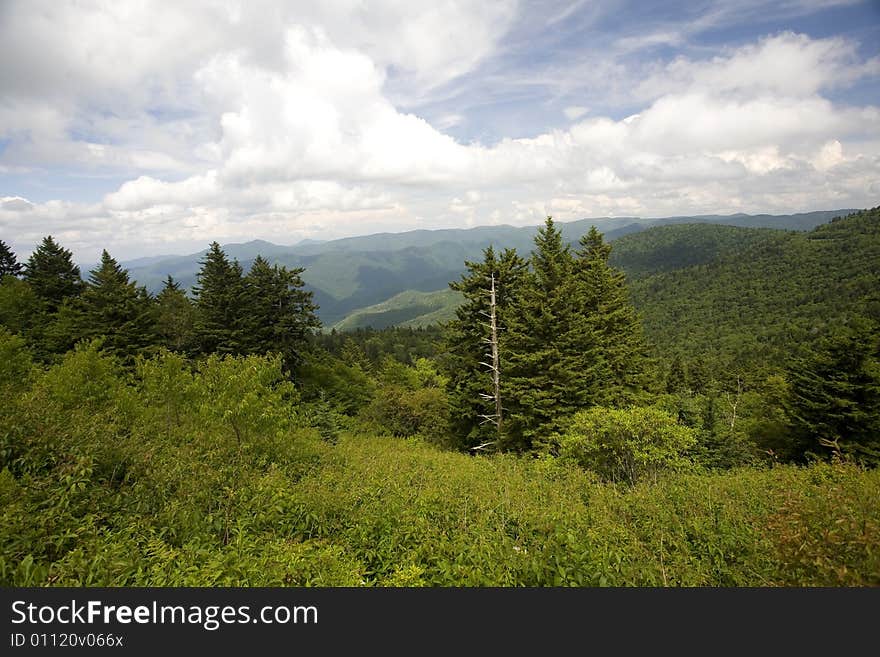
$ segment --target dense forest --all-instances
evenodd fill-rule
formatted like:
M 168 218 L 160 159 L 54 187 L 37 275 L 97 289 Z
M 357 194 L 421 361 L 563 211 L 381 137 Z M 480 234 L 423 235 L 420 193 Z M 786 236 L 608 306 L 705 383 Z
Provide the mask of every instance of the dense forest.
M 24 264 L 0 241 L 0 434 L 0 581 L 5 585 L 382 585 L 386 586 L 579 585 L 880 585 L 880 215 L 878 207 L 802 232 L 695 224 L 660 226 L 607 243 L 594 227 L 572 246 L 550 218 L 536 233 L 531 253 L 487 248 L 449 288 L 462 300 L 452 320 L 433 327 L 320 332 L 315 299 L 303 286 L 303 268 L 286 268 L 257 257 L 246 271 L 215 242 L 204 255 L 193 290 L 184 290 L 170 275 L 156 296 L 137 284 L 108 252 L 84 280 L 69 251 L 47 236 Z

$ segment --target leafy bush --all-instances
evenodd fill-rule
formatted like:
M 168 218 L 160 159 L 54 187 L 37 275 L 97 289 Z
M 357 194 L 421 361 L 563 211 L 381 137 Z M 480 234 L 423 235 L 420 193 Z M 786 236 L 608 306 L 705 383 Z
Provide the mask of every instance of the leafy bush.
M 642 479 L 653 479 L 662 470 L 680 470 L 690 465 L 683 454 L 695 444 L 695 431 L 678 424 L 674 416 L 655 408 L 632 408 L 623 410 L 594 407 L 574 415 L 560 442 L 559 451 L 562 458 L 576 463 L 586 469 L 592 470 L 611 481 L 622 481 L 633 484 Z
M 233 433 L 239 445 L 250 438 L 257 439 L 267 432 L 275 432 L 284 429 L 293 412 L 292 404 L 297 400 L 296 390 L 290 382 L 285 380 L 282 370 L 282 359 L 280 355 L 233 357 L 213 354 L 198 365 L 195 392 L 201 414 L 206 418 L 227 426 Z
M 343 429 L 334 445 L 320 439 L 315 429 L 303 429 L 300 410 L 275 358 L 217 358 L 193 367 L 168 352 L 140 363 L 134 379 L 93 345 L 84 345 L 44 373 L 36 372 L 7 396 L 0 468 L 0 584 L 8 586 L 283 586 L 647 586 L 880 585 L 880 472 L 842 463 L 738 469 L 719 473 L 671 472 L 662 477 L 646 476 L 680 464 L 688 436 L 658 438 L 653 434 L 677 430 L 672 417 L 652 409 L 595 410 L 600 437 L 627 426 L 640 435 L 633 451 L 659 457 L 636 462 L 641 476 L 633 486 L 608 485 L 583 469 L 572 448 L 586 432 L 565 434 L 560 457 L 525 458 L 504 454 L 474 457 L 438 449 L 422 440 L 359 436 Z M 424 435 L 444 401 L 431 387 L 400 391 L 399 403 Z M 237 441 L 230 418 L 238 423 L 241 442 Z M 591 426 L 582 416 L 577 427 Z
M 372 401 L 362 412 L 361 417 L 371 426 L 376 428 L 379 432 L 398 437 L 420 435 L 436 443 L 442 443 L 448 431 L 448 403 L 445 391 L 438 388 L 419 388 L 415 390 L 409 390 L 396 386 L 388 386 L 379 390 Z
M 21 388 L 26 386 L 29 375 L 33 366 L 31 355 L 25 340 L 16 335 L 9 332 L 0 325 L 0 390 L 7 388 Z

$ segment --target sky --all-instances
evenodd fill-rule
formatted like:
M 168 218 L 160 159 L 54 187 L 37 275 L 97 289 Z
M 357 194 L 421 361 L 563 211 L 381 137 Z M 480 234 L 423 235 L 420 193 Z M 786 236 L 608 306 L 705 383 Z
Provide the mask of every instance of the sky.
M 81 262 L 96 262 L 103 248 L 119 259 L 198 251 L 214 240 L 224 243 L 263 239 L 281 244 L 390 231 L 499 224 L 534 225 L 550 214 L 559 222 L 591 217 L 793 212 L 880 206 L 880 0 L 686 0 L 681 2 L 377 0 L 163 2 L 0 0 L 0 237 L 23 259 L 49 233 Z

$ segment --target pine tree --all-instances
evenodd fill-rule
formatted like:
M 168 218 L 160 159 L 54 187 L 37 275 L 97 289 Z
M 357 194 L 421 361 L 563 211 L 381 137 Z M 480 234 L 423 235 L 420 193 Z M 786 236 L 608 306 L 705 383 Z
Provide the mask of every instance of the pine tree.
M 103 347 L 126 362 L 131 362 L 135 356 L 146 351 L 156 343 L 154 304 L 145 288 L 136 286 L 129 278 L 128 274 L 105 249 L 102 253 L 100 265 L 90 272 L 89 283 L 81 296 L 74 305 L 80 316 L 78 337 L 89 339 L 97 337 L 104 337 Z
M 257 256 L 244 280 L 246 296 L 246 315 L 243 341 L 247 352 L 261 354 L 272 352 L 281 353 L 288 368 L 292 368 L 301 362 L 308 335 L 315 329 L 321 327 L 315 312 L 318 308 L 313 302 L 313 293 L 304 290 L 304 283 L 301 277 L 302 268 L 290 270 L 277 265 L 271 266 L 262 256 Z
M 560 429 L 562 421 L 579 407 L 579 393 L 576 378 L 566 353 L 574 320 L 572 298 L 574 261 L 569 247 L 563 240 L 561 232 L 548 216 L 544 226 L 538 230 L 531 258 L 532 271 L 524 277 L 524 287 L 515 311 L 510 314 L 504 352 L 507 358 L 508 416 L 508 446 L 513 449 L 525 450 L 549 440 Z
M 594 225 L 586 236 L 581 237 L 573 269 L 574 277 L 571 301 L 574 306 L 573 322 L 565 339 L 568 368 L 576 378 L 577 402 L 579 406 L 631 404 L 645 385 L 647 364 L 641 322 L 630 301 L 624 274 L 608 265 L 611 249 Z
M 78 297 L 84 287 L 79 268 L 73 263 L 71 252 L 57 244 L 51 236 L 47 236 L 29 258 L 24 269 L 24 277 L 38 296 L 43 300 L 46 311 L 51 313 L 57 311 L 63 301 L 67 298 Z
M 788 410 L 796 442 L 793 446 L 795 457 L 811 453 L 827 453 L 834 449 L 846 451 L 870 463 L 880 463 L 880 331 L 875 323 L 863 318 L 853 318 L 809 351 L 806 356 L 793 359 L 789 369 L 790 395 Z
M 242 269 L 237 260 L 231 263 L 217 242 L 213 242 L 201 265 L 201 269 L 197 276 L 197 284 L 194 289 L 196 310 L 194 329 L 197 350 L 204 354 L 216 353 L 237 354 L 244 353 L 243 337 L 245 316 L 244 293 Z
M 506 334 L 505 329 L 517 296 L 521 291 L 528 264 L 512 249 L 507 249 L 497 256 L 493 248 L 484 249 L 483 262 L 466 262 L 467 273 L 458 281 L 451 283 L 449 287 L 464 294 L 464 301 L 456 311 L 456 319 L 447 324 L 444 332 L 445 356 L 443 367 L 448 378 L 447 389 L 451 411 L 452 433 L 460 439 L 459 447 L 468 448 L 488 443 L 497 448 L 507 448 L 506 439 L 502 434 L 502 444 L 497 444 L 498 437 L 495 427 L 484 418 L 495 413 L 494 401 L 486 396 L 494 396 L 491 374 L 481 362 L 487 362 L 488 343 L 489 291 L 493 276 L 496 289 L 496 317 L 499 337 L 501 401 L 504 407 L 506 396 L 505 352 Z
M 171 351 L 180 352 L 189 352 L 194 346 L 194 328 L 195 310 L 192 303 L 180 286 L 169 274 L 163 288 L 156 298 L 156 318 L 158 338 L 160 343 Z
M 17 260 L 16 256 L 6 243 L 0 240 L 0 281 L 7 276 L 17 277 L 21 276 L 22 266 Z

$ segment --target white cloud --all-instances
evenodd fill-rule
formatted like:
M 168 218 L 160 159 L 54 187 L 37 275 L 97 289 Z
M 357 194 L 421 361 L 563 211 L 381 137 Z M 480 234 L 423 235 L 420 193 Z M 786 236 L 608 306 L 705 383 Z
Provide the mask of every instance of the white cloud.
M 563 109 L 564 115 L 570 120 L 575 120 L 581 117 L 589 112 L 589 108 L 582 106 L 568 106 Z
M 166 6 L 160 22 L 148 6 L 117 3 L 58 4 L 55 12 L 42 11 L 38 3 L 9 3 L 0 26 L 0 80 L 6 93 L 0 104 L 0 171 L 62 167 L 113 172 L 129 180 L 95 203 L 33 202 L 21 196 L 2 198 L 0 228 L 25 250 L 50 231 L 92 259 L 105 247 L 127 256 L 172 245 L 261 237 L 287 243 L 308 237 L 494 222 L 531 223 L 552 212 L 562 221 L 586 216 L 754 211 L 789 211 L 875 204 L 880 170 L 880 110 L 875 106 L 845 106 L 831 101 L 825 92 L 879 74 L 880 59 L 862 59 L 854 42 L 783 33 L 701 60 L 678 58 L 652 67 L 635 89 L 633 113 L 619 121 L 581 105 L 564 105 L 567 128 L 536 130 L 525 138 L 504 137 L 491 144 L 458 141 L 445 131 L 470 120 L 450 105 L 431 122 L 391 100 L 399 94 L 415 96 L 477 68 L 496 50 L 515 15 L 514 5 L 458 3 L 379 3 L 368 13 L 359 2 L 338 0 L 293 8 L 287 4 L 183 3 Z M 13 50 L 26 65 L 20 70 L 8 63 Z
M 639 84 L 636 95 L 643 98 L 653 98 L 697 88 L 706 93 L 734 93 L 746 95 L 771 94 L 775 96 L 801 97 L 816 93 L 823 89 L 851 84 L 859 78 L 880 73 L 880 57 L 860 62 L 855 43 L 841 38 L 813 39 L 805 35 L 788 32 L 766 38 L 723 55 L 700 61 L 679 57 Z

